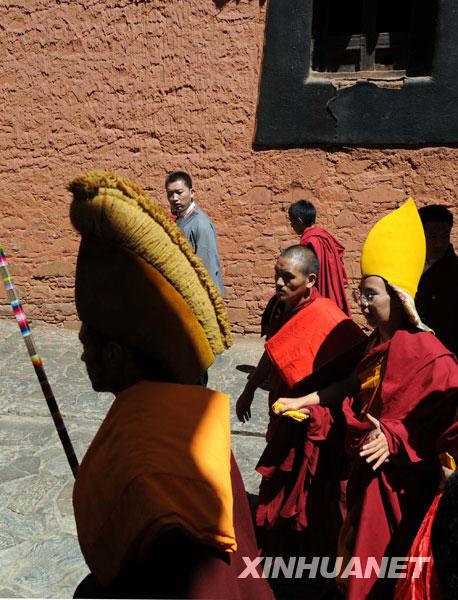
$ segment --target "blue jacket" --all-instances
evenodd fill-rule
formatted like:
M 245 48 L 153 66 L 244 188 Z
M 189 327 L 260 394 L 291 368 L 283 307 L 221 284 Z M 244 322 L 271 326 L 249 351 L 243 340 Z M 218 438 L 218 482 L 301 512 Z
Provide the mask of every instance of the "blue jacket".
M 178 217 L 175 222 L 189 242 L 197 256 L 201 258 L 211 277 L 220 290 L 222 296 L 224 292 L 224 288 L 221 275 L 221 267 L 218 252 L 215 228 L 207 214 L 196 205 L 190 214 L 184 217 Z

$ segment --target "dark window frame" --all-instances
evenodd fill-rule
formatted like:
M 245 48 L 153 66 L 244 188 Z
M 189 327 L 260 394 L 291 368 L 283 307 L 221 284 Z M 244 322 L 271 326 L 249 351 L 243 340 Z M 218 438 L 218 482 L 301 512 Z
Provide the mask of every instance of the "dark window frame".
M 373 83 L 370 78 L 359 80 L 353 85 L 339 88 L 335 82 L 311 70 L 311 55 L 313 0 L 270 0 L 267 15 L 264 51 L 258 103 L 256 129 L 253 143 L 255 148 L 299 147 L 313 145 L 347 145 L 400 147 L 446 145 L 458 145 L 458 54 L 456 50 L 458 39 L 458 7 L 455 0 L 440 0 L 438 8 L 435 49 L 431 77 L 403 77 L 402 85 L 395 89 Z

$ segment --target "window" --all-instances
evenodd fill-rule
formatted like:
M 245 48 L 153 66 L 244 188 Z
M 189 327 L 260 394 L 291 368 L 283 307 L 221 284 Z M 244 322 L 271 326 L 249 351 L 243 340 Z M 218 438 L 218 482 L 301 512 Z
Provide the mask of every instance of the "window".
M 269 0 L 254 141 L 255 148 L 269 148 L 348 144 L 355 145 L 399 147 L 458 144 L 458 0 Z
M 334 78 L 393 78 L 431 75 L 437 13 L 437 0 L 315 0 L 313 12 L 312 43 L 312 71 Z

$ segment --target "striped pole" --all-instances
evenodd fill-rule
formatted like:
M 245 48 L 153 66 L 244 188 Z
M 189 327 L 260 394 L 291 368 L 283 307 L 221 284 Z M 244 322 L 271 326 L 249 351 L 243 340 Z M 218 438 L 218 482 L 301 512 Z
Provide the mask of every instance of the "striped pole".
M 35 344 L 21 303 L 16 291 L 13 280 L 8 269 L 8 265 L 3 248 L 0 244 L 0 274 L 4 283 L 8 300 L 10 303 L 15 317 L 19 327 L 30 357 L 48 407 L 71 469 L 75 478 L 78 467 L 78 461 L 56 401 L 45 372 L 42 360 L 36 350 Z

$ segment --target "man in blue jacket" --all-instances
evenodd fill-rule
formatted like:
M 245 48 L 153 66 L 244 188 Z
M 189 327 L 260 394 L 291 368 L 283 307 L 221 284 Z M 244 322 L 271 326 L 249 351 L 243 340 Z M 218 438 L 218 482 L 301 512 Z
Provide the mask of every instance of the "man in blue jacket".
M 172 214 L 176 217 L 176 223 L 194 250 L 195 254 L 200 257 L 214 282 L 218 287 L 221 294 L 224 292 L 215 228 L 209 217 L 194 201 L 194 191 L 190 175 L 182 171 L 176 171 L 168 174 L 165 180 L 165 187 Z

